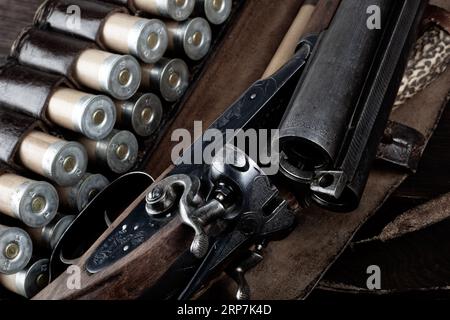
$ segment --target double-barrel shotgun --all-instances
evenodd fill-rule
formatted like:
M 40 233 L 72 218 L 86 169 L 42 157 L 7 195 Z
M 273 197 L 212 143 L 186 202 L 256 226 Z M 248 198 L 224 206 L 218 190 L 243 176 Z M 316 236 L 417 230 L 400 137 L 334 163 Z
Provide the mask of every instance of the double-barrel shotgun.
M 144 173 L 129 174 L 112 183 L 76 218 L 54 249 L 50 264 L 52 283 L 35 298 L 40 299 L 192 299 L 198 297 L 216 279 L 226 273 L 238 283 L 237 299 L 251 299 L 251 289 L 245 281 L 245 273 L 262 261 L 265 249 L 273 240 L 281 240 L 297 226 L 297 211 L 289 199 L 293 194 L 301 206 L 316 205 L 335 212 L 350 212 L 358 207 L 393 105 L 413 42 L 422 16 L 425 2 L 420 0 L 343 0 L 339 1 L 319 1 L 314 10 L 303 7 L 295 24 L 297 33 L 292 30 L 288 34 L 293 51 L 287 62 L 275 67 L 261 80 L 252 85 L 207 131 L 219 132 L 222 139 L 199 138 L 155 183 Z M 267 173 L 267 168 L 244 147 L 238 147 L 235 142 L 239 133 L 259 129 L 273 130 L 279 134 L 266 136 L 270 145 L 280 147 L 275 157 L 279 170 L 274 174 Z M 208 163 L 192 163 L 187 160 L 212 149 L 217 151 Z M 298 23 L 319 12 L 323 15 L 319 23 Z

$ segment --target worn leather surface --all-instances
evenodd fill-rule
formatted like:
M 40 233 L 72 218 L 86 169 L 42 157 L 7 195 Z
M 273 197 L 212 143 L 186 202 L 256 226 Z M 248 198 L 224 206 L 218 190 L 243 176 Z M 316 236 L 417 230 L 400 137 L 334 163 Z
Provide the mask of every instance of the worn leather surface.
M 448 231 L 450 227 L 450 209 L 450 195 L 447 194 L 439 198 L 409 211 L 400 216 L 385 228 L 381 234 L 375 238 L 352 244 L 333 267 L 328 272 L 324 279 L 320 284 L 320 288 L 327 290 L 337 290 L 352 293 L 360 293 L 381 295 L 386 294 L 392 295 L 397 292 L 408 293 L 412 291 L 437 291 L 450 289 L 450 272 L 448 255 L 450 235 Z M 368 275 L 364 270 L 373 265 L 379 266 L 381 273 L 381 290 L 368 290 L 367 285 Z
M 0 41 L 0 55 L 9 55 L 11 47 L 14 41 L 22 29 L 30 25 L 36 11 L 43 0 L 0 0 L 0 28 L 1 32 Z
M 252 289 L 252 299 L 303 299 L 307 297 L 324 275 L 328 269 L 339 257 L 360 227 L 371 217 L 384 202 L 407 177 L 406 173 L 378 166 L 373 169 L 359 209 L 352 213 L 343 215 L 329 212 L 313 207 L 302 211 L 299 217 L 300 223 L 293 233 L 285 240 L 273 243 L 266 249 L 264 261 L 247 275 L 247 279 Z M 414 128 L 424 134 L 428 142 L 437 125 L 443 110 L 447 104 L 450 92 L 450 69 L 435 82 L 435 83 L 392 114 L 391 119 Z M 229 283 L 220 285 L 228 288 L 230 294 L 236 289 L 234 284 Z
M 9 172 L 13 172 L 13 171 L 10 166 L 9 166 L 5 163 L 1 161 L 0 162 L 0 175 L 2 175 Z
M 68 87 L 67 80 L 63 77 L 47 73 L 18 64 L 15 60 L 10 60 L 0 67 L 0 108 L 7 108 L 14 111 L 23 113 L 36 118 L 49 122 L 46 116 L 46 112 L 49 100 L 54 91 L 59 87 L 63 85 Z
M 41 126 L 40 122 L 30 117 L 17 113 L 9 111 L 11 110 L 0 109 L 0 160 L 5 162 L 11 165 L 15 165 L 14 160 L 17 151 L 24 136 L 36 128 Z
M 130 7 L 130 8 L 133 7 L 133 0 L 101 0 L 101 1 L 118 5 Z
M 95 41 L 100 47 L 104 48 L 100 40 L 102 28 L 105 22 L 110 15 L 120 12 L 125 13 L 129 12 L 126 8 L 117 6 L 112 4 L 86 0 L 48 0 L 40 9 L 36 14 L 35 22 L 39 25 L 47 25 L 49 28 L 73 35 L 75 35 L 88 40 Z M 68 13 L 71 6 L 78 6 L 80 10 L 81 16 L 80 14 L 79 28 L 75 28 L 70 24 L 68 23 Z
M 74 76 L 74 71 L 77 60 L 83 51 L 89 48 L 96 48 L 95 44 L 65 35 L 60 33 L 34 28 L 28 28 L 18 37 L 11 51 L 11 55 L 16 58 L 22 64 L 48 72 L 65 76 L 76 83 Z

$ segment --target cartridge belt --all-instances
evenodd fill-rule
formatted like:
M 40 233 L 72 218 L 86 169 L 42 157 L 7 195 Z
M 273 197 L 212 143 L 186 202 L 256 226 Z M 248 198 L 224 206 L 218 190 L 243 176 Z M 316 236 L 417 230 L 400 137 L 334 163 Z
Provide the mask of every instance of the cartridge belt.
M 0 175 L 2 175 L 6 173 L 11 173 L 15 172 L 10 166 L 5 163 L 1 161 L 0 162 Z
M 65 76 L 75 84 L 77 84 L 75 77 L 75 66 L 78 58 L 86 49 L 95 49 L 96 45 L 92 43 L 74 38 L 68 37 L 61 34 L 48 32 L 35 28 L 25 28 L 13 45 L 11 52 L 11 56 L 17 58 L 19 63 L 45 71 L 59 74 Z
M 15 159 L 20 145 L 25 136 L 32 131 L 38 128 L 43 129 L 43 126 L 41 122 L 25 115 L 5 110 L 0 110 L 0 160 L 15 167 Z
M 17 112 L 25 113 L 33 117 L 44 120 L 50 124 L 46 114 L 47 109 L 50 98 L 57 88 L 61 86 L 71 86 L 64 77 L 50 74 L 24 66 L 20 65 L 14 60 L 11 60 L 0 66 L 0 108 L 5 107 Z M 22 94 L 27 91 L 27 94 Z
M 65 0 L 48 0 L 38 10 L 35 17 L 35 23 L 39 26 L 47 25 L 50 27 L 96 42 L 101 48 L 105 48 L 100 40 L 102 28 L 108 17 L 116 13 L 128 13 L 127 9 L 123 7 L 119 7 L 111 4 L 99 2 L 85 1 L 81 0 L 77 1 Z M 67 23 L 67 16 L 68 10 L 72 5 L 76 5 L 80 9 L 82 13 L 79 17 L 78 25 L 74 27 Z
M 128 8 L 130 11 L 135 12 L 137 11 L 136 7 L 134 5 L 134 1 L 132 0 L 100 0 L 104 2 L 113 4 L 128 7 Z

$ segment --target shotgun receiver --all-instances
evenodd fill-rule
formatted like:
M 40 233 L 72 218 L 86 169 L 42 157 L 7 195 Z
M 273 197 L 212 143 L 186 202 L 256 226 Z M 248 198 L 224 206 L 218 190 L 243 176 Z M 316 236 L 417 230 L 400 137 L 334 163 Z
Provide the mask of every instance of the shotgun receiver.
M 199 139 L 167 174 L 144 192 L 144 179 L 131 190 L 125 179 L 116 183 L 96 198 L 75 221 L 53 251 L 50 267 L 53 284 L 36 298 L 73 299 L 141 298 L 162 299 L 192 299 L 211 281 L 225 271 L 240 284 L 236 298 L 245 299 L 252 297 L 243 275 L 261 261 L 264 247 L 286 235 L 295 227 L 296 216 L 276 186 L 288 187 L 305 205 L 314 202 L 335 211 L 350 211 L 358 206 L 379 143 L 382 137 L 422 12 L 424 2 L 417 0 L 393 1 L 387 0 L 343 0 L 329 28 L 320 34 L 306 37 L 301 41 L 293 58 L 273 76 L 255 83 L 210 127 L 222 134 L 224 143 L 218 148 L 217 141 Z M 281 171 L 277 176 L 268 176 L 263 168 L 243 150 L 234 145 L 235 136 L 225 135 L 231 128 L 235 133 L 256 128 L 280 128 L 279 136 L 272 140 L 280 143 L 281 149 L 279 160 Z M 108 199 L 117 199 L 123 188 L 129 200 L 134 192 L 137 198 L 101 238 L 87 252 L 74 245 L 74 236 L 82 230 L 88 214 L 101 220 L 105 214 L 102 205 Z M 64 287 L 68 277 L 64 271 L 73 262 L 82 268 L 81 289 L 69 291 Z M 213 147 L 218 150 L 210 164 L 187 164 L 183 159 Z M 367 23 L 368 7 L 378 8 L 381 29 L 370 29 Z M 111 212 L 124 205 L 107 206 Z M 90 246 L 84 242 L 84 250 Z M 128 179 L 137 179 L 133 174 Z

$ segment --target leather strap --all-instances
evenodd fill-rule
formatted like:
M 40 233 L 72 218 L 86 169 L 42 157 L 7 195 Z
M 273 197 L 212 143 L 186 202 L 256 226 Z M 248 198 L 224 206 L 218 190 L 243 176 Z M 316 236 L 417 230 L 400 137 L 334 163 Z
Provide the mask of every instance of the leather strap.
M 112 4 L 86 0 L 49 0 L 36 11 L 35 22 L 38 26 L 46 25 L 52 29 L 80 37 L 97 43 L 101 48 L 105 48 L 100 39 L 103 26 L 109 16 L 116 13 L 129 13 L 126 8 L 117 6 Z M 79 23 L 79 27 L 75 28 L 67 23 L 68 11 L 71 6 L 77 6 L 80 10 Z
M 450 215 L 450 193 L 406 212 L 385 227 L 380 235 L 372 239 L 354 243 L 331 269 L 319 286 L 323 290 L 344 292 L 352 294 L 359 293 L 382 295 L 392 295 L 397 293 L 410 294 L 415 291 L 437 294 L 450 294 L 450 287 L 448 262 Z M 381 285 L 380 290 L 369 290 L 367 286 L 367 280 L 369 276 L 365 271 L 367 267 L 374 265 L 380 267 Z
M 67 80 L 63 77 L 46 73 L 27 67 L 19 65 L 16 61 L 10 60 L 0 67 L 0 108 L 7 108 L 17 112 L 20 112 L 45 121 L 50 125 L 50 121 L 47 119 L 46 114 L 49 100 L 56 89 L 61 86 L 68 86 Z
M 344 250 L 358 230 L 377 210 L 401 183 L 407 178 L 408 174 L 387 168 L 377 167 L 372 172 L 360 207 L 352 213 L 344 215 L 329 212 L 316 208 L 310 208 L 301 212 L 299 216 L 300 224 L 289 237 L 283 241 L 272 243 L 266 250 L 264 261 L 247 275 L 247 280 L 252 290 L 252 299 L 305 299 Z M 450 69 L 435 82 L 434 87 L 429 87 L 409 101 L 404 107 L 398 109 L 392 114 L 391 119 L 414 128 L 423 134 L 428 142 L 438 123 L 443 110 L 447 104 L 449 96 Z M 225 285 L 222 281 L 220 287 L 227 287 L 229 293 L 235 292 L 236 286 L 229 282 Z
M 28 28 L 21 33 L 14 44 L 11 51 L 11 55 L 18 59 L 19 63 L 47 72 L 54 73 L 65 76 L 77 85 L 74 76 L 76 62 L 80 55 L 87 49 L 92 48 L 96 48 L 95 44 L 64 35 L 59 33 L 47 31 L 35 28 Z
M 134 5 L 133 0 L 102 0 L 100 1 L 106 2 L 117 5 L 122 6 L 128 7 L 129 10 L 133 12 L 135 12 L 137 11 Z
M 19 166 L 15 164 L 15 160 L 18 149 L 24 137 L 30 132 L 40 127 L 42 129 L 41 123 L 33 118 L 7 110 L 0 110 L 0 160 L 12 166 Z

